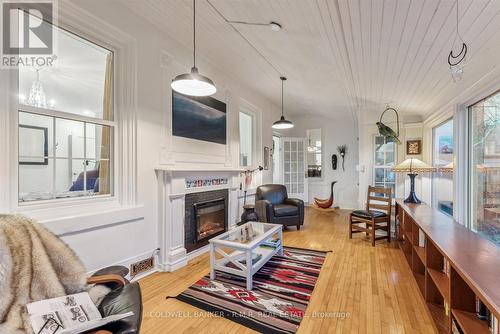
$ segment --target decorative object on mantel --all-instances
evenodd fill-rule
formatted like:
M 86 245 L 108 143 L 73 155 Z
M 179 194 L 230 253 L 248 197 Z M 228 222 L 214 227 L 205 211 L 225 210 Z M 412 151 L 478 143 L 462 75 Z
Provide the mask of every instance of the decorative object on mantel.
M 332 168 L 333 170 L 337 170 L 337 164 L 338 158 L 336 154 L 332 154 Z
M 422 141 L 420 140 L 407 140 L 406 150 L 406 154 L 409 155 L 420 155 L 421 153 Z
M 402 143 L 401 142 L 398 137 L 399 137 L 400 132 L 399 128 L 399 115 L 397 111 L 393 108 L 388 105 L 387 105 L 385 110 L 382 113 L 379 120 L 376 124 L 378 128 L 379 132 L 380 135 L 385 137 L 387 142 L 395 142 L 398 144 Z M 384 115 L 387 111 L 392 111 L 395 113 L 396 117 L 397 128 L 397 132 L 394 132 L 394 130 L 382 122 L 382 119 Z
M 410 158 L 397 165 L 392 168 L 392 171 L 402 173 L 407 173 L 410 178 L 410 193 L 404 201 L 406 203 L 416 203 L 418 204 L 422 202 L 417 198 L 415 191 L 415 178 L 418 174 L 416 173 L 427 172 L 432 172 L 436 171 L 436 168 L 430 166 L 418 159 L 414 158 Z
M 281 83 L 281 110 L 282 108 L 281 118 L 277 121 L 273 123 L 272 128 L 277 129 L 289 129 L 294 127 L 293 123 L 290 121 L 285 119 L 284 116 L 284 91 L 283 93 L 284 87 L 283 89 L 284 81 L 288 79 L 287 78 L 282 76 L 280 77 Z
M 334 201 L 334 193 L 333 191 L 335 183 L 337 183 L 337 181 L 333 181 L 332 183 L 331 181 L 331 190 L 330 197 L 327 199 L 320 199 L 315 197 L 314 199 L 316 206 L 322 209 L 327 209 L 331 207 L 333 205 Z
M 207 77 L 199 74 L 198 69 L 196 66 L 196 0 L 193 0 L 193 66 L 190 73 L 180 74 L 174 78 L 171 84 L 172 89 L 182 94 L 193 96 L 209 96 L 215 94 L 217 90 L 213 81 Z
M 255 206 L 252 204 L 246 204 L 246 200 L 248 188 L 252 184 L 253 174 L 257 171 L 262 171 L 264 168 L 261 166 L 252 170 L 247 170 L 241 173 L 241 175 L 244 175 L 244 195 L 243 212 L 241 216 L 241 224 L 250 221 L 258 221 L 258 217 L 255 211 Z M 241 183 L 240 188 L 241 190 Z
M 345 170 L 344 164 L 345 160 L 345 156 L 347 152 L 347 146 L 345 145 L 341 145 L 337 147 L 337 150 L 342 159 L 342 168 L 344 172 Z
M 456 0 L 456 33 L 452 48 L 448 56 L 448 63 L 450 67 L 450 73 L 455 83 L 461 80 L 463 75 L 465 62 L 465 58 L 468 50 L 467 44 L 464 42 L 462 37 L 459 32 L 459 15 L 458 0 Z M 461 42 L 461 47 L 460 52 L 456 55 L 452 52 L 455 47 L 457 41 Z
M 186 182 L 186 189 L 215 186 L 227 185 L 228 183 L 228 179 L 226 178 L 213 178 L 209 179 L 186 179 L 185 184 Z

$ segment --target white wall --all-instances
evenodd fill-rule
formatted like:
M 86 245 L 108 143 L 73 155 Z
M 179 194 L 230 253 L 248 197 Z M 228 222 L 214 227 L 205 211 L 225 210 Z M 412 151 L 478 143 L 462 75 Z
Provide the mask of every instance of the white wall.
M 133 207 L 96 212 L 90 204 L 77 214 L 55 218 L 51 213 L 55 210 L 31 210 L 27 213 L 45 223 L 65 240 L 83 260 L 89 271 L 113 264 L 126 264 L 147 257 L 158 247 L 157 224 L 158 214 L 157 191 L 157 177 L 153 168 L 161 163 L 202 167 L 226 166 L 239 167 L 239 153 L 238 112 L 240 108 L 251 108 L 257 119 L 254 165 L 262 164 L 262 146 L 272 147 L 271 123 L 279 117 L 279 111 L 274 104 L 238 83 L 236 79 L 227 77 L 217 59 L 205 60 L 200 50 L 198 65 L 200 71 L 214 80 L 219 90 L 214 97 L 228 103 L 228 148 L 171 137 L 169 123 L 171 113 L 170 82 L 173 77 L 190 69 L 191 51 L 182 47 L 173 39 L 160 32 L 156 28 L 127 9 L 117 0 L 85 0 L 72 3 L 82 9 L 77 12 L 84 18 L 90 16 L 128 35 L 134 43 L 136 63 L 128 66 L 127 71 L 136 73 L 135 85 L 137 92 L 137 107 L 135 111 L 137 142 L 131 142 L 129 137 L 121 145 L 136 145 L 137 154 L 136 169 L 136 203 Z M 255 183 L 272 182 L 272 169 L 256 175 Z M 8 168 L 0 168 L 0 183 L 6 184 L 9 177 Z M 117 71 L 115 75 L 118 82 L 128 74 Z M 73 7 L 69 1 L 58 1 L 62 7 Z M 24 212 L 25 209 L 14 208 L 6 210 Z M 8 77 L 8 71 L 0 71 L 1 76 Z M 104 37 L 86 33 L 98 40 Z M 64 23 L 64 15 L 60 13 L 60 22 Z M 8 204 L 2 203 L 1 208 L 9 208 Z
M 306 138 L 306 131 L 309 129 L 316 129 L 321 128 L 322 132 L 322 145 L 323 155 L 322 178 L 309 178 L 309 202 L 312 203 L 314 197 L 324 198 L 328 198 L 330 191 L 330 185 L 332 181 L 338 181 L 334 189 L 335 200 L 336 204 L 345 209 L 357 208 L 358 188 L 358 174 L 356 170 L 356 166 L 359 158 L 358 149 L 358 128 L 356 122 L 353 121 L 350 116 L 342 120 L 332 119 L 319 116 L 304 115 L 304 116 L 293 115 L 290 118 L 295 125 L 293 129 L 287 131 L 283 131 L 283 136 L 298 137 Z M 337 147 L 344 144 L 347 145 L 347 153 L 345 159 L 345 171 L 342 170 L 342 160 L 337 151 Z M 337 170 L 333 171 L 331 160 L 332 154 L 337 154 L 338 158 Z

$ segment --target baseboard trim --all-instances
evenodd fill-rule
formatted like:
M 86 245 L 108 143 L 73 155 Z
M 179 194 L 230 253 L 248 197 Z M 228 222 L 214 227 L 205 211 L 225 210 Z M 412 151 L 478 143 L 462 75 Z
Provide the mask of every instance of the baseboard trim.
M 154 254 L 155 260 L 155 268 L 146 272 L 141 273 L 132 278 L 129 273 L 126 278 L 132 281 L 136 281 L 137 280 L 145 277 L 157 271 L 158 271 L 158 258 L 154 249 L 147 251 L 135 256 L 125 259 L 103 266 L 103 268 L 111 266 L 123 266 L 129 269 L 131 264 L 147 258 Z M 102 268 L 98 268 L 87 272 L 88 277 L 93 274 L 93 273 Z

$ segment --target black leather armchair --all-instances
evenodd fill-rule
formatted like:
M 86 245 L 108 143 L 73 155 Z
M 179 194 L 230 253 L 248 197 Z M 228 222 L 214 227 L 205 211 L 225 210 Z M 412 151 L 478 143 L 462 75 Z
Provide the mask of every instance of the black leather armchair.
M 285 226 L 297 226 L 298 231 L 299 230 L 304 221 L 304 203 L 301 199 L 288 198 L 286 187 L 284 185 L 274 184 L 266 184 L 258 187 L 256 193 L 255 207 L 258 216 L 261 221 L 267 223 L 272 223 L 281 224 Z
M 104 298 L 98 308 L 102 316 L 106 317 L 111 315 L 120 314 L 132 311 L 134 315 L 106 325 L 96 330 L 91 331 L 92 334 L 134 334 L 139 333 L 142 320 L 142 303 L 141 290 L 139 284 L 135 282 L 130 283 L 125 277 L 128 273 L 128 269 L 120 266 L 113 266 L 98 271 L 88 279 L 88 284 L 102 284 L 107 286 L 112 289 Z

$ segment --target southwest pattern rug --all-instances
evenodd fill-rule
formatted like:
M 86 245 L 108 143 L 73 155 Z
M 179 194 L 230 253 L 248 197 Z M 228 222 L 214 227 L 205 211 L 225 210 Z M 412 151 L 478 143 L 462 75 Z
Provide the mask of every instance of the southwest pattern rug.
M 202 278 L 192 286 L 175 298 L 207 311 L 214 312 L 219 315 L 255 330 L 266 334 L 293 333 L 297 331 L 320 273 L 327 252 L 287 247 L 284 247 L 284 256 L 274 256 L 254 275 L 253 290 L 246 290 L 245 278 L 217 271 L 215 280 L 211 280 L 208 275 Z

